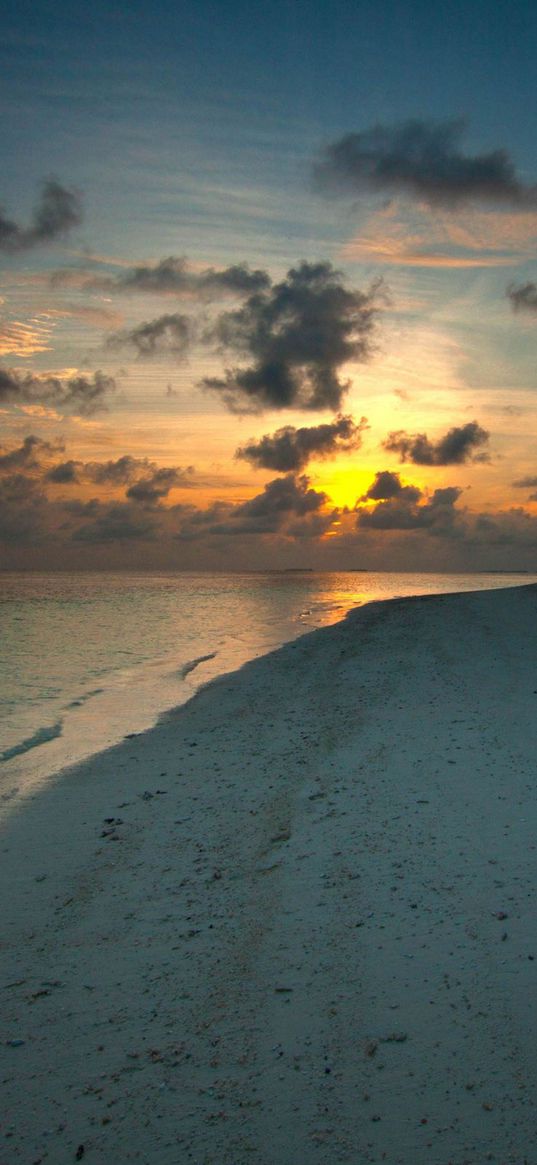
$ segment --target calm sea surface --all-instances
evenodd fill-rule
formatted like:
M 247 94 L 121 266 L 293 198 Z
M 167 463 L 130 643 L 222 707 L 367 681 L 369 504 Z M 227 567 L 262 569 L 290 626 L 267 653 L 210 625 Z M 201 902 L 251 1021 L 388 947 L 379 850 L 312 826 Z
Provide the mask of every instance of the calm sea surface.
M 249 574 L 202 574 L 68 573 L 36 574 L 0 573 L 0 797 L 9 802 L 61 768 L 152 725 L 161 711 L 189 700 L 200 685 L 311 630 L 340 620 L 351 608 L 369 601 L 406 595 L 495 588 L 537 581 L 537 576 L 499 574 L 463 575 L 355 572 L 328 573 L 292 572 Z

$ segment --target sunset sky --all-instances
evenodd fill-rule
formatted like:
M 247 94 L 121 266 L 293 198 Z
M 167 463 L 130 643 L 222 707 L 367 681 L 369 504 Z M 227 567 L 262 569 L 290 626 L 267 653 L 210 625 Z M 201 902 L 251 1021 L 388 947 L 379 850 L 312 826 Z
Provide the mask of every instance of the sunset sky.
M 0 188 L 0 500 L 0 565 L 5 568 L 262 569 L 284 567 L 423 569 L 537 569 L 537 85 L 537 7 L 519 0 L 467 0 L 439 5 L 418 2 L 223 2 L 129 4 L 8 2 L 1 43 L 4 159 Z

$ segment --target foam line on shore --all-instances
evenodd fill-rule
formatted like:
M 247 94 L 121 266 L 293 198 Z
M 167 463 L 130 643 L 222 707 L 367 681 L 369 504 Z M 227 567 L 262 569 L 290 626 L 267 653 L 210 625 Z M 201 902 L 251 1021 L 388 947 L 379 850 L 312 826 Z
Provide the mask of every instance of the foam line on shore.
M 0 762 L 4 762 L 24 754 L 33 749 L 49 742 L 61 736 L 63 728 L 63 722 L 61 720 L 52 725 L 44 726 L 37 730 L 29 737 L 4 750 L 0 755 Z
M 3 1072 L 10 1161 L 49 1159 L 68 1165 L 80 1145 L 94 1160 L 209 1165 L 296 1165 L 296 1161 L 444 1165 L 449 1161 L 522 1161 L 533 1151 L 535 1056 L 533 1002 L 537 973 L 537 923 L 533 906 L 536 869 L 537 587 L 529 586 L 499 591 L 396 600 L 360 608 L 336 626 L 312 633 L 202 688 L 188 704 L 166 714 L 156 727 L 70 771 L 11 814 L 3 829 L 5 951 L 0 985 L 4 1006 Z
M 184 679 L 199 666 L 203 663 L 216 658 L 217 652 L 215 651 L 195 658 L 187 662 L 180 668 L 178 673 L 181 678 Z

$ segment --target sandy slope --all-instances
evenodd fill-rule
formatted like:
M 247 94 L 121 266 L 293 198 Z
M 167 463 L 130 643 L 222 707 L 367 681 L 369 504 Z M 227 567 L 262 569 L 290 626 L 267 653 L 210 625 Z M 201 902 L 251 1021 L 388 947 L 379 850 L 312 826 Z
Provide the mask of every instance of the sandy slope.
M 66 775 L 8 819 L 2 834 L 3 898 L 1 1073 L 6 1120 L 0 1138 L 1 1165 L 73 1162 L 162 1165 L 300 1165 L 388 1161 L 389 1165 L 536 1164 L 535 1116 L 537 945 L 536 877 L 537 873 L 537 587 L 372 604 L 336 627 L 315 633 L 213 685 L 151 730 Z

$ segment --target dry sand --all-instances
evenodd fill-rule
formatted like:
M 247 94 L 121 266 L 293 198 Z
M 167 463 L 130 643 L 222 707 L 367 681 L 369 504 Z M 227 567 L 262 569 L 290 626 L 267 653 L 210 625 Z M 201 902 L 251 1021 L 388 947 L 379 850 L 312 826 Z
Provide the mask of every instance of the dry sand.
M 202 690 L 190 704 L 166 716 L 158 726 L 62 776 L 7 818 L 2 837 L 3 930 L 1 1056 L 5 1121 L 0 1136 L 0 1162 L 59 1165 L 83 1159 L 90 1165 L 248 1165 L 294 1165 L 387 1162 L 391 1165 L 536 1164 L 535 1114 L 537 931 L 535 899 L 537 851 L 537 587 L 372 604 L 335 627 L 314 633 Z

